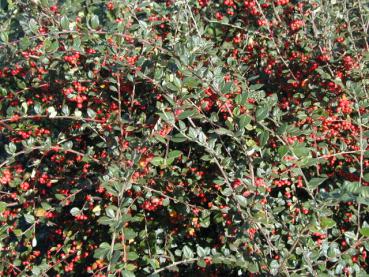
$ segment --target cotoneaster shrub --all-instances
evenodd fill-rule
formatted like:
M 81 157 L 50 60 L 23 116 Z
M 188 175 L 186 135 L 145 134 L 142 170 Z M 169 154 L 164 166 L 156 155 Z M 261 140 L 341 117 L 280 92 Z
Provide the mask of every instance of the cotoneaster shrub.
M 369 243 L 368 207 L 369 203 L 369 108 L 369 56 L 368 52 L 369 6 L 365 1 L 232 0 L 124 1 L 41 0 L 21 1 L 1 0 L 0 65 L 0 276 L 293 276 L 367 276 Z

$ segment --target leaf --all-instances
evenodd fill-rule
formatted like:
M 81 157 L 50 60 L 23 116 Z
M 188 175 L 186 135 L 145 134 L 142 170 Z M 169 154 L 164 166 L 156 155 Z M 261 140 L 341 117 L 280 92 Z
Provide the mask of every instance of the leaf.
M 249 89 L 253 91 L 254 91 L 258 90 L 264 86 L 264 84 L 254 84 L 250 86 Z
M 103 249 L 110 249 L 111 247 L 109 243 L 105 242 L 102 243 L 98 246 Z
M 75 207 L 74 207 L 70 210 L 70 214 L 73 216 L 77 216 L 76 215 L 80 214 L 80 212 L 81 212 L 79 208 Z
M 194 110 L 187 110 L 183 111 L 180 115 L 179 113 L 178 119 L 180 120 L 185 119 L 192 117 L 195 113 L 196 115 L 196 111 Z
M 69 116 L 70 112 L 69 107 L 67 105 L 63 105 L 62 110 L 62 111 L 65 116 Z
M 174 135 L 171 140 L 172 142 L 179 143 L 186 141 L 187 139 L 185 136 L 179 133 L 175 135 Z
M 124 231 L 125 239 L 128 240 L 134 239 L 137 235 L 137 234 L 133 229 L 129 228 L 125 228 Z
M 308 186 L 309 188 L 313 190 L 314 189 L 315 189 L 327 179 L 326 177 L 324 178 L 319 177 L 317 178 L 313 178 L 309 181 Z
M 42 209 L 43 208 L 38 208 L 37 210 L 36 208 L 35 215 L 38 217 L 44 217 L 46 214 L 46 210 Z
M 293 149 L 294 154 L 298 157 L 301 157 L 306 156 L 310 153 L 310 149 L 306 147 L 302 144 L 297 144 Z
M 325 217 L 323 217 L 322 219 L 321 217 L 320 223 L 321 227 L 325 229 L 328 229 L 333 227 L 337 224 L 336 223 L 333 219 Z
M 287 154 L 288 150 L 289 152 L 288 146 L 284 145 L 280 146 L 278 149 L 278 153 L 281 159 L 282 158 Z
M 74 113 L 77 118 L 81 118 L 82 116 L 82 112 L 80 110 L 76 109 Z
M 258 273 L 259 271 L 259 267 L 257 263 L 250 263 L 247 268 L 249 272 L 250 271 L 252 273 Z
M 267 141 L 268 143 L 269 136 L 269 132 L 266 130 L 262 130 L 259 134 L 259 142 L 261 147 L 265 145 L 266 145 Z
M 356 239 L 356 234 L 354 232 L 350 231 L 346 232 L 345 233 L 345 237 L 349 239 Z
M 3 202 L 0 202 L 0 213 L 6 210 L 7 206 L 7 203 Z
M 369 227 L 364 227 L 360 229 L 360 234 L 361 234 L 366 237 L 369 237 Z
M 29 214 L 25 214 L 24 216 L 27 223 L 32 224 L 35 222 L 35 218 L 34 216 Z
M 9 150 L 7 151 L 9 154 L 13 154 L 15 153 L 17 148 L 15 144 L 12 142 L 10 144 L 9 142 L 7 149 Z
M 161 157 L 155 157 L 149 162 L 155 166 L 158 166 L 164 163 L 164 159 Z
M 239 128 L 242 129 L 246 127 L 246 125 L 248 125 L 251 121 L 251 117 L 247 115 L 241 115 L 239 121 Z
M 106 213 L 108 217 L 113 218 L 115 217 L 115 212 L 114 211 L 111 207 L 107 207 L 109 208 L 106 208 Z
M 37 239 L 34 237 L 32 240 L 32 246 L 33 248 L 37 246 Z
M 130 271 L 134 271 L 137 267 L 136 265 L 132 264 L 126 264 L 125 268 Z
M 29 24 L 28 24 L 31 31 L 31 32 L 36 33 L 38 33 L 38 25 L 35 19 L 32 18 L 29 20 Z
M 109 89 L 114 92 L 117 92 L 118 90 L 116 86 L 111 85 L 110 87 L 109 85 Z
M 129 259 L 127 260 L 133 261 L 138 259 L 140 257 L 136 254 L 138 253 L 132 252 L 128 252 L 127 258 Z
M 197 265 L 200 267 L 205 268 L 206 267 L 206 263 L 204 259 L 200 259 L 197 261 Z
M 75 37 L 73 40 L 73 48 L 77 50 L 80 49 L 81 43 L 81 39 L 79 37 Z
M 47 110 L 50 118 L 54 118 L 57 114 L 57 113 L 54 107 L 49 107 Z
M 215 129 L 214 131 L 216 134 L 223 135 L 227 135 L 233 137 L 236 135 L 231 131 L 227 129 L 223 128 L 217 128 L 219 129 Z
M 369 182 L 369 173 L 365 173 L 367 174 L 364 174 L 363 179 L 368 182 Z
M 235 197 L 237 201 L 241 206 L 242 207 L 247 207 L 247 203 L 248 204 L 247 200 L 244 196 L 240 195 L 236 195 Z
M 180 157 L 183 153 L 181 151 L 177 150 L 172 150 L 174 151 L 169 152 L 168 157 L 168 159 L 174 159 Z
M 197 251 L 196 251 L 198 256 L 201 257 L 207 256 L 206 255 L 206 253 L 205 249 L 200 246 L 197 247 Z
M 99 17 L 97 15 L 93 15 L 91 19 L 91 26 L 93 29 L 97 29 L 97 28 L 99 25 Z
M 110 225 L 115 222 L 114 221 L 114 220 L 111 219 L 105 216 L 100 217 L 97 221 L 99 224 L 104 225 Z
M 94 256 L 92 257 L 99 259 L 104 259 L 106 257 L 110 250 L 108 249 L 110 248 L 99 248 L 94 251 Z
M 3 42 L 7 43 L 9 40 L 8 32 L 1 32 L 0 34 L 0 38 Z
M 26 50 L 31 44 L 30 39 L 27 37 L 23 37 L 20 41 L 20 46 L 22 50 Z
M 42 114 L 42 109 L 40 105 L 39 104 L 35 104 L 37 105 L 34 105 L 34 110 L 36 114 Z
M 132 272 L 127 270 L 123 270 L 122 272 L 122 276 L 125 277 L 135 277 L 135 274 Z
M 183 258 L 188 259 L 190 259 L 194 257 L 194 253 L 193 252 L 188 246 L 184 246 L 182 250 L 183 254 Z
M 173 113 L 168 111 L 163 111 L 163 113 L 159 113 L 159 116 L 164 120 L 170 123 L 174 123 L 175 121 L 175 117 Z
M 65 30 L 69 30 L 69 21 L 68 17 L 64 16 L 63 16 L 60 21 L 62 29 Z
M 256 110 L 256 114 L 255 115 L 257 121 L 261 121 L 263 120 L 268 116 L 269 110 L 268 106 L 264 105 L 265 106 L 260 107 Z
M 185 87 L 192 88 L 197 87 L 200 83 L 201 82 L 197 79 L 193 77 L 186 77 L 183 81 L 183 86 Z
M 223 190 L 222 193 L 223 195 L 228 196 L 232 195 L 233 191 L 231 188 L 227 188 Z
M 95 118 L 96 114 L 95 111 L 91 110 L 93 109 L 88 108 L 87 111 L 88 116 L 91 118 Z

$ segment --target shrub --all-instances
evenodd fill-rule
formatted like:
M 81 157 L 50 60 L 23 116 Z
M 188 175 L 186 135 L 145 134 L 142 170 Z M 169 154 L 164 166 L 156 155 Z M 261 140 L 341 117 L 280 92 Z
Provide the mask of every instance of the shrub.
M 0 270 L 2 276 L 224 276 L 280 275 L 285 276 L 366 275 L 368 262 L 369 149 L 368 40 L 369 5 L 359 0 L 346 1 L 250 0 L 117 1 L 47 0 L 18 1 L 2 0 L 1 4 L 0 63 Z

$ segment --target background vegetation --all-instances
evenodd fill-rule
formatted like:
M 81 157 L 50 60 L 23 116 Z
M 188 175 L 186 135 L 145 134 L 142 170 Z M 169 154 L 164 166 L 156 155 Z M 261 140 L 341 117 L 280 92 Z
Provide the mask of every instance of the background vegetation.
M 292 276 L 367 276 L 369 241 L 368 209 L 369 201 L 369 90 L 369 56 L 368 52 L 369 4 L 360 0 L 221 0 L 142 1 L 138 0 L 104 1 L 0 0 L 0 276 Z

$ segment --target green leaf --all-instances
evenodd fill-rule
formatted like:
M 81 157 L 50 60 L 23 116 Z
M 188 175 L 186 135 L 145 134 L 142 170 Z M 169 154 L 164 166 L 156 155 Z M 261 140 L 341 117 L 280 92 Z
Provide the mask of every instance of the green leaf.
M 181 151 L 177 150 L 172 150 L 174 151 L 169 152 L 168 157 L 168 159 L 174 159 L 180 157 L 183 153 Z
M 124 270 L 122 272 L 122 276 L 125 277 L 135 277 L 135 275 L 132 271 Z
M 200 246 L 198 246 L 197 249 L 197 254 L 199 257 L 203 257 L 206 256 L 206 252 L 205 249 Z
M 175 135 L 174 135 L 171 140 L 172 142 L 179 143 L 186 141 L 187 139 L 185 136 L 179 133 Z
M 93 15 L 91 19 L 91 26 L 93 29 L 97 29 L 97 28 L 99 25 L 99 17 L 97 15 Z
M 114 219 L 113 221 L 112 219 L 105 216 L 103 216 L 98 219 L 98 223 L 102 225 L 110 225 L 114 223 Z
M 360 234 L 361 234 L 366 237 L 369 237 L 369 227 L 364 227 L 360 229 Z
M 7 203 L 3 202 L 0 202 L 0 213 L 6 210 L 7 206 Z
M 158 166 L 164 163 L 164 159 L 161 157 L 155 157 L 149 162 L 155 166 Z
M 110 249 L 111 247 L 109 243 L 105 242 L 102 243 L 98 246 L 103 249 Z
M 95 111 L 91 110 L 93 109 L 88 108 L 87 111 L 88 116 L 91 118 L 95 118 L 96 114 Z
M 79 37 L 75 37 L 73 40 L 73 48 L 77 50 L 79 50 L 81 45 L 81 39 Z
M 114 218 L 115 217 L 115 213 L 113 209 L 111 207 L 107 207 L 109 208 L 106 208 L 106 215 L 111 218 Z
M 1 32 L 0 34 L 0 38 L 3 42 L 7 43 L 9 41 L 9 37 L 8 32 Z
M 54 118 L 57 114 L 57 113 L 54 107 L 52 107 L 52 106 L 47 109 L 47 110 L 50 118 Z
M 15 144 L 12 142 L 10 142 L 6 147 L 6 152 L 11 155 L 15 153 L 17 148 Z
M 242 129 L 251 122 L 251 117 L 247 115 L 241 115 L 239 121 L 239 128 Z
M 137 234 L 133 229 L 129 228 L 125 228 L 124 230 L 125 240 L 129 240 L 134 239 L 137 235 Z
M 269 132 L 266 130 L 262 130 L 259 134 L 259 142 L 261 147 L 265 145 L 266 145 L 267 141 L 268 143 L 269 136 Z
M 244 196 L 240 195 L 236 195 L 235 197 L 237 201 L 241 206 L 242 207 L 247 207 L 248 202 L 246 198 Z
M 183 258 L 188 259 L 190 259 L 194 257 L 194 253 L 193 252 L 188 246 L 184 246 L 182 250 L 183 254 Z
M 69 30 L 69 21 L 68 17 L 64 16 L 63 16 L 60 21 L 62 29 L 65 30 Z
M 175 118 L 173 113 L 168 111 L 163 111 L 163 113 L 159 113 L 159 116 L 165 121 L 170 122 L 168 123 L 173 123 L 175 122 Z
M 81 211 L 79 208 L 75 207 L 73 207 L 70 211 L 71 215 L 74 216 L 79 215 Z
M 289 150 L 288 146 L 284 145 L 280 146 L 278 149 L 278 153 L 280 157 L 281 158 L 282 158 L 286 155 Z
M 32 240 L 32 246 L 33 248 L 37 246 L 37 240 L 35 236 Z
M 336 223 L 333 219 L 325 217 L 324 217 L 320 219 L 320 224 L 322 228 L 327 229 L 334 227 L 336 224 Z
M 26 50 L 31 44 L 31 42 L 29 38 L 27 37 L 23 37 L 20 41 L 20 46 L 22 50 Z
M 191 77 L 186 77 L 183 81 L 183 85 L 184 87 L 193 88 L 197 87 L 200 83 L 200 82 L 197 78 Z
M 247 266 L 247 270 L 251 272 L 252 273 L 258 273 L 259 271 L 259 267 L 257 263 L 249 263 L 248 268 Z
M 28 23 L 30 29 L 32 33 L 38 33 L 38 25 L 35 19 L 31 18 L 29 21 L 29 25 Z
M 268 106 L 264 105 L 265 106 L 260 107 L 256 110 L 256 114 L 255 115 L 257 121 L 261 121 L 263 120 L 268 116 L 269 110 Z
M 310 151 L 310 149 L 306 147 L 302 144 L 298 144 L 294 146 L 293 150 L 294 154 L 298 157 L 301 157 L 309 155 Z
M 222 192 L 223 195 L 228 196 L 232 195 L 233 191 L 231 188 L 225 188 Z
M 363 179 L 368 182 L 369 182 L 369 173 L 365 173 L 367 174 L 364 174 Z
M 35 219 L 35 217 L 34 216 L 29 214 L 25 214 L 24 216 L 27 223 L 32 224 L 34 223 Z
M 206 263 L 204 259 L 200 259 L 197 261 L 197 265 L 200 267 L 205 268 L 206 267 Z
M 254 84 L 250 86 L 249 89 L 253 91 L 254 91 L 258 90 L 264 86 L 264 84 Z
M 180 115 L 179 113 L 178 119 L 180 120 L 185 119 L 192 117 L 195 113 L 196 115 L 196 111 L 194 110 L 187 110 L 183 111 Z
M 99 248 L 95 250 L 94 253 L 94 258 L 100 259 L 104 259 L 106 257 L 110 250 L 109 248 Z
M 309 181 L 308 186 L 309 188 L 313 190 L 314 189 L 315 189 L 327 179 L 328 178 L 323 178 L 319 177 L 317 178 L 313 178 Z
M 140 257 L 136 254 L 138 253 L 132 252 L 128 252 L 127 258 L 129 259 L 127 260 L 133 261 L 138 259 Z
M 125 270 L 134 271 L 137 267 L 137 266 L 133 264 L 126 264 L 125 268 L 127 269 Z
M 62 110 L 62 111 L 65 116 L 69 116 L 70 112 L 69 107 L 67 105 L 63 105 Z

